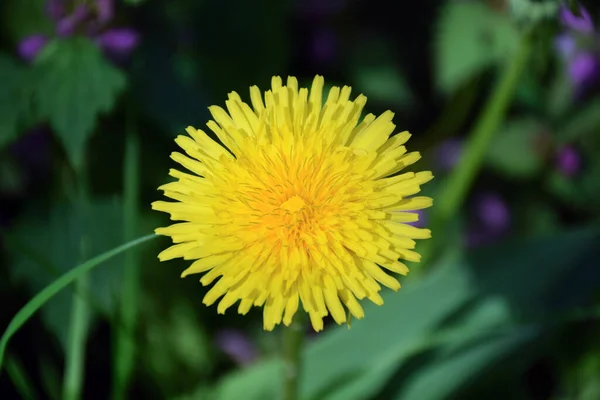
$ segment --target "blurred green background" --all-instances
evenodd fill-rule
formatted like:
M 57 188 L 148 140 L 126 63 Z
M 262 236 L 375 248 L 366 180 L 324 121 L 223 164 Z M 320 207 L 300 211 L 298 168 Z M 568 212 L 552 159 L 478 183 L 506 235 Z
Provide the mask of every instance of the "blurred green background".
M 423 152 L 418 170 L 432 170 L 436 178 L 424 191 L 436 201 L 418 223 L 433 229 L 433 241 L 417 245 L 427 262 L 413 265 L 399 293 L 384 292 L 385 306 L 366 305 L 365 318 L 348 327 L 329 324 L 322 334 L 307 333 L 300 398 L 307 400 L 396 399 L 600 399 L 600 225 L 600 98 L 598 82 L 600 75 L 600 4 L 533 0 L 430 0 L 412 1 L 372 0 L 121 0 L 3 0 L 0 4 L 0 322 L 2 329 L 37 292 L 80 263 L 168 223 L 149 207 L 174 164 L 167 156 L 177 148 L 173 140 L 188 124 L 202 129 L 209 117 L 207 106 L 222 103 L 233 89 L 247 99 L 250 85 L 267 88 L 273 75 L 295 75 L 305 87 L 318 72 L 329 85 L 350 85 L 368 98 L 367 112 L 395 111 L 395 125 L 414 134 L 407 148 Z M 259 308 L 244 317 L 231 312 L 224 316 L 201 304 L 205 289 L 194 279 L 178 279 L 187 262 L 158 263 L 156 256 L 169 242 L 160 238 L 110 260 L 51 299 L 10 339 L 0 377 L 1 399 L 105 399 L 110 398 L 264 400 L 281 398 L 280 328 L 264 333 Z

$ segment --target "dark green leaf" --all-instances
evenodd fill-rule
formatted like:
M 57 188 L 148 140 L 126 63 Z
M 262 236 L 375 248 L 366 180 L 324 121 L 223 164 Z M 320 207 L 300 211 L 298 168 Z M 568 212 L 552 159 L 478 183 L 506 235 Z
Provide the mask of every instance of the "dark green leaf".
M 117 96 L 125 87 L 125 76 L 105 59 L 93 42 L 86 38 L 76 37 L 71 39 L 57 40 L 49 43 L 36 60 L 33 73 L 36 85 L 35 99 L 41 117 L 47 118 L 58 135 L 73 165 L 79 169 L 84 159 L 86 143 L 93 131 L 99 114 L 108 112 L 113 108 Z
M 204 94 L 205 89 L 200 86 L 196 80 L 186 81 L 182 73 L 178 73 L 171 59 L 171 55 L 168 48 L 155 43 L 146 43 L 139 51 L 140 58 L 139 63 L 135 65 L 132 80 L 132 89 L 144 112 L 163 129 L 169 135 L 174 137 L 182 133 L 186 127 L 191 125 L 199 128 L 203 126 L 210 117 L 207 107 L 210 105 Z M 188 66 L 188 68 L 198 69 L 199 65 Z
M 557 136 L 560 143 L 570 143 L 579 139 L 584 135 L 590 135 L 595 133 L 600 130 L 600 99 L 595 99 L 595 100 L 582 104 L 580 108 L 575 113 L 572 118 L 557 131 Z
M 0 151 L 5 146 L 17 138 L 19 131 L 19 121 L 29 109 L 29 104 L 27 95 L 29 86 L 25 76 L 25 71 L 10 57 L 4 54 L 0 54 L 0 76 L 2 79 L 2 84 L 0 84 Z
M 407 107 L 413 104 L 414 99 L 408 84 L 405 79 L 400 70 L 397 61 L 393 58 L 394 50 L 387 43 L 382 40 L 364 40 L 357 44 L 352 69 L 354 86 L 357 91 L 366 95 L 369 100 L 374 102 L 392 105 L 395 107 Z
M 486 160 L 488 165 L 499 172 L 510 177 L 519 178 L 532 178 L 543 168 L 543 153 L 536 151 L 537 144 L 536 140 L 543 131 L 543 127 L 541 123 L 536 120 L 531 118 L 525 119 L 516 119 L 508 121 L 494 137 L 488 151 Z
M 485 4 L 476 2 L 449 2 L 440 15 L 439 25 L 437 30 L 435 75 L 438 88 L 445 93 L 452 92 L 464 84 L 471 78 L 486 68 L 510 59 L 517 47 L 520 36 L 506 14 L 497 13 Z
M 433 361 L 429 367 L 419 373 L 405 385 L 395 398 L 399 400 L 411 399 L 426 400 L 447 399 L 468 380 L 473 379 L 494 361 L 534 338 L 537 330 L 519 330 L 514 334 L 498 338 L 490 338 L 479 343 L 473 343 L 467 348 L 454 354 Z
M 45 6 L 46 0 L 3 0 L 0 4 L 0 16 L 2 17 L 3 29 L 5 28 L 11 40 L 16 43 L 29 35 L 36 34 L 41 34 L 52 35 L 54 28 L 53 24 L 45 13 Z
M 70 270 L 81 261 L 80 252 L 81 241 L 85 236 L 88 249 L 88 256 L 92 256 L 121 244 L 121 229 L 114 229 L 121 226 L 122 214 L 120 204 L 116 201 L 99 201 L 92 204 L 86 217 L 75 211 L 73 207 L 62 205 L 54 207 L 47 216 L 32 214 L 25 217 L 14 228 L 12 240 L 19 245 L 10 247 L 13 263 L 11 267 L 12 279 L 26 283 L 33 294 L 38 292 L 62 274 Z M 104 312 L 110 313 L 115 305 L 115 301 L 120 289 L 120 279 L 123 259 L 117 258 L 101 268 L 91 273 L 89 293 L 85 294 L 87 300 L 93 302 L 93 306 Z M 42 317 L 48 327 L 64 345 L 67 339 L 70 305 L 72 298 L 72 291 L 63 291 L 55 296 L 42 310 Z
M 566 67 L 563 66 L 562 68 L 558 68 L 547 92 L 546 97 L 546 111 L 549 116 L 559 119 L 568 111 L 570 106 L 573 104 L 574 96 L 573 84 L 572 83 Z

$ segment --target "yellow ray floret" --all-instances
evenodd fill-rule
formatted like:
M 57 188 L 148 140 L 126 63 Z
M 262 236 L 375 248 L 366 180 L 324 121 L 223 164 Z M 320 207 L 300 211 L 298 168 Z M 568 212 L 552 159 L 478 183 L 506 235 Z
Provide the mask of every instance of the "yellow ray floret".
M 279 76 L 272 79 L 272 88 L 262 95 L 256 85 L 250 89 L 251 106 L 244 102 L 236 92 L 230 93 L 224 109 L 215 105 L 209 108 L 213 118 L 206 125 L 223 145 L 219 144 L 204 131 L 190 127 L 186 129 L 189 136 L 180 136 L 175 140 L 184 152 L 172 153 L 172 159 L 190 172 L 170 171 L 177 180 L 159 187 L 171 201 L 157 201 L 152 204 L 153 209 L 168 213 L 177 224 L 155 230 L 157 234 L 170 236 L 174 244 L 159 255 L 161 261 L 179 258 L 194 261 L 181 275 L 202 274 L 201 283 L 206 286 L 216 281 L 202 301 L 209 306 L 220 299 L 217 309 L 219 313 L 239 302 L 238 313 L 246 314 L 252 306 L 264 307 L 264 329 L 271 330 L 281 322 L 288 326 L 300 306 L 307 312 L 316 331 L 323 330 L 323 318 L 329 315 L 339 324 L 347 322 L 346 309 L 357 320 L 365 316 L 359 300 L 366 298 L 379 305 L 383 304 L 380 284 L 398 291 L 400 283 L 384 270 L 405 275 L 409 270 L 400 260 L 419 262 L 421 256 L 414 251 L 415 239 L 430 238 L 430 231 L 407 225 L 417 220 L 416 210 L 431 207 L 432 199 L 425 197 L 410 197 L 420 192 L 420 186 L 433 178 L 430 172 L 398 172 L 420 159 L 419 152 L 407 152 L 405 145 L 411 135 L 406 131 L 394 135 L 393 113 L 388 111 L 376 118 L 372 113 L 360 118 L 367 99 L 361 95 L 352 101 L 349 87 L 333 87 L 322 105 L 323 77 L 316 76 L 310 89 L 299 88 L 296 78 L 289 77 L 285 86 Z

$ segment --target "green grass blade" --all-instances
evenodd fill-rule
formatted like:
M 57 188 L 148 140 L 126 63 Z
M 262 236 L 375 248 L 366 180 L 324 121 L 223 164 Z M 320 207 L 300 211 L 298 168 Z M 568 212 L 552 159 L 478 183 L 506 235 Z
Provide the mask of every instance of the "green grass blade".
M 115 328 L 116 343 L 114 347 L 113 362 L 113 400 L 119 400 L 126 399 L 129 382 L 134 371 L 135 359 L 135 346 L 134 335 L 136 327 L 140 281 L 140 274 L 139 251 L 135 249 L 126 253 L 122 281 L 121 303 L 119 309 L 122 326 Z M 136 125 L 136 121 L 133 111 L 130 112 L 125 141 L 124 169 L 123 182 L 124 213 L 123 217 L 124 225 L 124 240 L 130 240 L 136 237 L 139 223 L 139 197 L 140 185 L 139 181 L 140 175 L 139 167 L 140 159 L 140 140 Z
M 13 383 L 19 394 L 23 400 L 33 400 L 38 398 L 35 392 L 34 386 L 31 381 L 27 375 L 25 370 L 17 359 L 12 356 L 7 357 L 6 367 L 8 375 Z
M 127 250 L 157 237 L 155 234 L 149 234 L 101 254 L 77 266 L 54 281 L 40 292 L 32 299 L 13 317 L 0 340 L 0 371 L 3 364 L 4 354 L 9 340 L 28 320 L 31 316 L 45 304 L 51 298 L 78 278 L 93 268 L 107 260 Z

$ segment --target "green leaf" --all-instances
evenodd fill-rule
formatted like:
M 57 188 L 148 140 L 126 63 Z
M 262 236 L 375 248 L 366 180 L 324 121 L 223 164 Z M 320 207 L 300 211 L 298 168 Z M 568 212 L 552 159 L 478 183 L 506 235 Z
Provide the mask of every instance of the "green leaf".
M 172 62 L 172 55 L 169 48 L 147 41 L 138 51 L 140 58 L 133 68 L 132 81 L 132 91 L 144 113 L 170 136 L 174 137 L 182 132 L 189 125 L 198 126 L 203 125 L 210 117 L 208 110 L 208 100 L 205 95 L 205 88 L 198 84 L 198 80 L 192 79 L 186 80 L 176 68 L 176 64 Z M 187 68 L 197 70 L 199 66 L 193 65 Z
M 397 400 L 424 400 L 447 399 L 467 381 L 474 378 L 494 361 L 511 351 L 536 337 L 537 330 L 531 329 L 522 329 L 511 335 L 498 338 L 489 338 L 478 343 L 473 343 L 467 348 L 454 354 L 435 360 L 423 371 L 408 382 L 397 395 Z
M 440 15 L 436 37 L 436 49 L 435 78 L 438 89 L 445 93 L 452 92 L 464 84 L 471 78 L 485 69 L 494 65 L 510 59 L 516 51 L 520 37 L 518 32 L 509 19 L 508 15 L 495 12 L 485 4 L 476 2 L 449 2 Z
M 565 66 L 560 67 L 562 68 L 557 68 L 555 75 L 546 93 L 546 112 L 551 118 L 560 119 L 569 109 L 573 105 L 574 95 L 574 89 L 568 72 Z
M 2 84 L 0 84 L 0 151 L 5 146 L 13 141 L 17 138 L 19 131 L 19 121 L 29 109 L 28 97 L 27 96 L 29 86 L 25 76 L 25 72 L 11 57 L 0 53 L 0 75 L 2 78 Z
M 581 138 L 582 136 L 594 134 L 600 130 L 600 99 L 595 99 L 580 105 L 580 108 L 575 113 L 563 126 L 562 128 L 557 130 L 557 138 L 560 143 L 571 143 Z
M 124 89 L 126 81 L 125 76 L 105 59 L 92 41 L 82 36 L 63 40 L 55 40 L 47 45 L 36 60 L 33 73 L 36 86 L 35 100 L 41 117 L 47 118 L 58 135 L 72 164 L 77 168 L 84 162 L 86 142 L 94 130 L 99 114 L 108 112 L 113 108 L 117 95 Z
M 105 252 L 75 267 L 68 272 L 62 275 L 42 290 L 22 307 L 12 319 L 0 339 L 0 370 L 3 364 L 3 360 L 8 342 L 13 335 L 28 321 L 31 316 L 51 299 L 78 278 L 102 263 L 116 256 L 133 247 L 148 241 L 156 237 L 154 234 L 150 234 L 124 244 L 111 250 Z
M 249 368 L 231 373 L 221 380 L 215 390 L 215 398 L 221 400 L 233 400 L 242 398 L 247 400 L 277 399 L 282 397 L 281 382 L 281 377 L 284 372 L 283 367 L 283 363 L 278 360 L 270 360 L 261 363 Z
M 36 34 L 45 34 L 49 36 L 53 34 L 54 30 L 54 25 L 45 13 L 45 6 L 46 0 L 3 0 L 0 4 L 0 16 L 2 17 L 3 27 L 6 31 L 12 42 L 16 43 L 29 35 Z
M 22 399 L 26 400 L 35 399 L 38 397 L 35 391 L 35 386 L 32 382 L 25 369 L 18 359 L 9 356 L 7 358 L 6 367 L 8 375 L 13 383 L 16 389 L 19 393 Z
M 532 118 L 508 120 L 497 134 L 493 138 L 486 156 L 487 165 L 492 168 L 503 174 L 513 178 L 531 178 L 536 176 L 540 172 L 543 167 L 544 160 L 541 152 L 536 151 L 537 144 L 536 140 L 543 131 L 543 124 Z
M 153 378 L 157 382 L 163 393 L 170 395 L 180 394 L 190 388 L 196 387 L 200 381 L 209 376 L 212 371 L 214 359 L 214 353 L 210 339 L 198 316 L 197 308 L 186 297 L 181 297 L 181 299 L 169 308 L 164 316 L 158 310 L 157 301 L 150 301 L 148 306 L 152 311 L 144 320 L 144 328 L 145 344 L 142 348 L 142 355 L 146 365 Z
M 32 293 L 36 293 L 62 274 L 68 271 L 80 261 L 81 238 L 86 237 L 88 254 L 94 255 L 115 247 L 122 242 L 120 229 L 115 235 L 115 228 L 120 226 L 122 219 L 121 205 L 116 201 L 107 200 L 92 202 L 85 217 L 66 204 L 56 206 L 51 209 L 48 216 L 33 214 L 27 215 L 17 223 L 10 239 L 20 245 L 10 247 L 12 257 L 14 261 L 10 271 L 14 280 L 23 282 L 28 286 Z M 120 280 L 123 264 L 121 259 L 114 259 L 111 263 L 92 273 L 89 288 L 85 294 L 86 300 L 93 302 L 93 306 L 101 311 L 110 315 L 115 305 L 115 299 L 120 291 Z M 57 337 L 62 344 L 67 343 L 70 305 L 72 301 L 72 294 L 66 291 L 60 293 L 47 304 L 42 311 L 42 317 L 46 325 Z M 37 253 L 38 257 L 33 258 L 29 255 Z M 23 249 L 28 249 L 28 254 L 23 253 Z
M 356 52 L 352 66 L 352 72 L 354 85 L 357 91 L 365 94 L 370 101 L 392 105 L 395 107 L 408 107 L 412 105 L 414 98 L 408 85 L 404 77 L 399 68 L 398 64 L 392 55 L 394 52 L 389 43 L 382 40 L 364 40 L 356 45 Z

